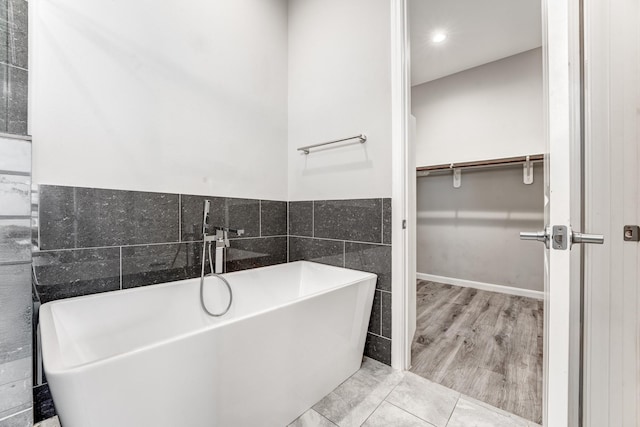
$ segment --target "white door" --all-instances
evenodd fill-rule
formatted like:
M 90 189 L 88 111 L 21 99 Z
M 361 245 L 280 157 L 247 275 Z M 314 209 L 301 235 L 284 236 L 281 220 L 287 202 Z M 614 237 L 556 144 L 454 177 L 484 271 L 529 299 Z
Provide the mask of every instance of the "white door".
M 545 59 L 545 85 L 547 104 L 547 158 L 545 164 L 545 221 L 548 233 L 553 234 L 553 226 L 570 228 L 579 224 L 580 188 L 580 97 L 579 14 L 576 1 L 565 0 L 561 1 L 549 1 L 544 10 L 543 46 Z M 570 426 L 570 396 L 576 392 L 571 389 L 570 365 L 579 361 L 572 358 L 572 319 L 576 308 L 571 306 L 572 292 L 580 281 L 576 253 L 579 249 L 555 249 L 551 243 L 545 257 L 546 278 L 545 284 L 544 359 L 544 402 L 543 425 L 551 427 Z M 566 235 L 563 247 L 568 244 Z M 551 240 L 560 238 L 550 235 Z
M 544 66 L 547 125 L 547 154 L 545 164 L 545 220 L 547 227 L 538 234 L 537 238 L 548 240 L 545 261 L 544 382 L 544 402 L 543 425 L 551 427 L 578 426 L 580 406 L 579 400 L 581 355 L 580 351 L 581 293 L 581 243 L 602 243 L 604 236 L 582 234 L 582 183 L 581 104 L 580 3 L 573 0 L 545 1 L 543 9 L 543 32 Z

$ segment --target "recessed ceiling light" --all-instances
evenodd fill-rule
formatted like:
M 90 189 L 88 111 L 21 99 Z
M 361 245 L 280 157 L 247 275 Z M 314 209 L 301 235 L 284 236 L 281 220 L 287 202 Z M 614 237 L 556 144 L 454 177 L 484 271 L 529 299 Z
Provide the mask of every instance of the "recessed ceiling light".
M 437 31 L 433 33 L 432 38 L 432 42 L 438 44 L 436 43 L 441 43 L 446 40 L 447 36 L 447 34 L 443 31 Z

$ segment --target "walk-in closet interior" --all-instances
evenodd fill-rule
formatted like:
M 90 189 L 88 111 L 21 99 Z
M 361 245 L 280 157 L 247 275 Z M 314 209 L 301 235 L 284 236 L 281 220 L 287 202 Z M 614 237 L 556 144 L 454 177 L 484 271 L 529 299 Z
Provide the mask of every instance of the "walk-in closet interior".
M 412 345 L 412 372 L 478 400 L 537 423 L 542 419 L 544 247 L 519 241 L 519 231 L 544 229 L 544 165 L 543 76 L 540 2 L 536 0 L 500 0 L 482 1 L 412 0 L 410 4 L 411 80 L 411 112 L 414 120 L 417 210 L 417 245 L 416 330 Z

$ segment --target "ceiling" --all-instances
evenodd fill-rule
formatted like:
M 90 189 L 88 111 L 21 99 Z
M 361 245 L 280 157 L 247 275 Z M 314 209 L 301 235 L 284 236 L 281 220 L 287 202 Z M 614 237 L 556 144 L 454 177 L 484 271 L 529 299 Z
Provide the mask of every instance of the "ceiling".
M 412 85 L 416 85 L 523 52 L 541 46 L 541 0 L 409 0 L 411 51 Z M 448 35 L 445 41 L 436 44 L 432 42 L 433 33 L 443 31 Z

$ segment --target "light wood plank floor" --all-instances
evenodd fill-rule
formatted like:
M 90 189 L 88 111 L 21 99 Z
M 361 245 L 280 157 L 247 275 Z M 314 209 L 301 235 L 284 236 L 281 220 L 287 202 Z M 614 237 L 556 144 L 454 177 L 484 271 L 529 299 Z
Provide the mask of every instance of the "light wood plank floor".
M 417 327 L 412 347 L 412 365 L 411 372 L 499 408 L 541 424 L 542 407 L 543 302 L 539 300 L 419 280 L 417 286 Z

